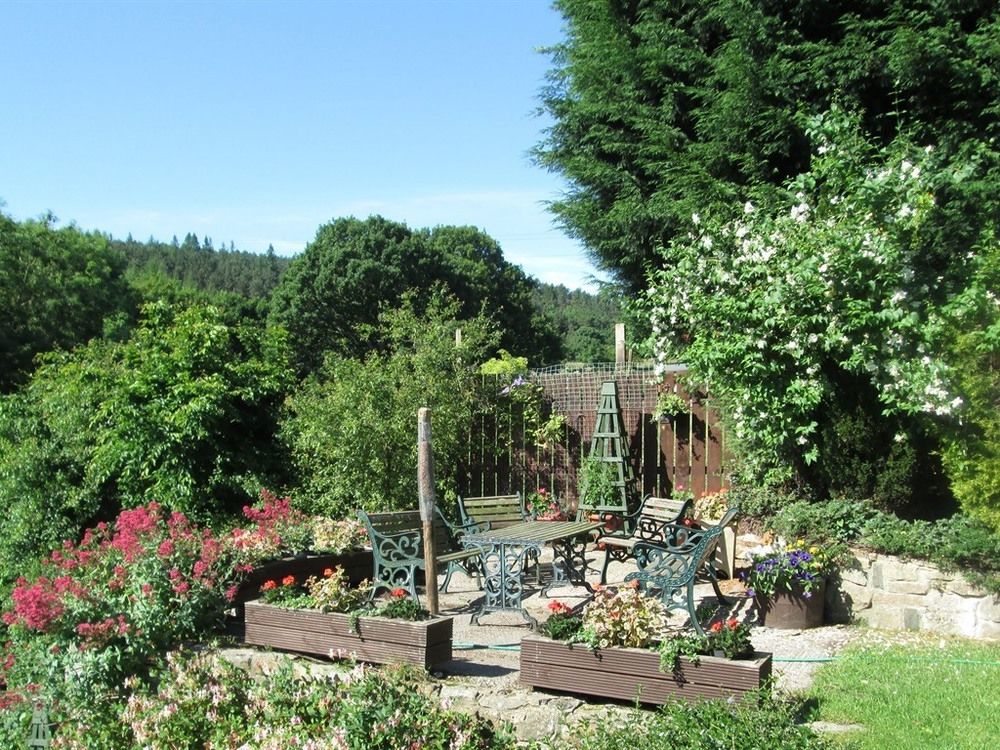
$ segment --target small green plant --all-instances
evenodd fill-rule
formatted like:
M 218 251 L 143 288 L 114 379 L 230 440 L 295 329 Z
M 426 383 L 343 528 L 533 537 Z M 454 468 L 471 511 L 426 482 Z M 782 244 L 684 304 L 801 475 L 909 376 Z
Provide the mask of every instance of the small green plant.
M 655 421 L 675 415 L 687 412 L 689 408 L 688 402 L 683 399 L 675 391 L 663 391 L 658 395 L 657 400 L 650 418 Z
M 636 585 L 627 585 L 617 589 L 606 587 L 598 588 L 593 599 L 584 610 L 580 640 L 595 648 L 623 647 L 644 648 L 659 641 L 667 630 L 667 610 L 658 598 L 646 596 L 638 590 L 637 582 L 632 583 Z
M 332 554 L 339 554 L 364 547 L 367 542 L 367 534 L 363 525 L 357 519 L 351 518 L 337 520 L 323 516 L 313 516 L 312 523 L 313 549 L 317 552 Z
M 620 499 L 619 488 L 615 486 L 617 475 L 615 468 L 611 463 L 593 455 L 584 459 L 581 466 L 579 477 L 581 504 L 590 508 L 615 507 Z
M 577 614 L 566 604 L 554 599 L 548 606 L 551 614 L 541 627 L 542 634 L 554 640 L 569 641 L 576 640 L 583 626 L 583 618 Z
M 534 492 L 528 495 L 525 502 L 525 509 L 529 516 L 536 520 L 548 520 L 552 521 L 565 520 L 569 519 L 569 514 L 555 497 L 544 488 L 540 488 Z

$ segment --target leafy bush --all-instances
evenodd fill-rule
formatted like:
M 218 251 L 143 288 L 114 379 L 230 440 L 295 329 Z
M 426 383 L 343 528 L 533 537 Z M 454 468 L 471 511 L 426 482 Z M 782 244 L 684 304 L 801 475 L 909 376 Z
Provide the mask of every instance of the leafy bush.
M 19 691 L 38 684 L 44 692 L 57 697 L 68 694 L 84 695 L 120 684 L 125 676 L 144 673 L 164 650 L 210 633 L 220 622 L 226 599 L 226 584 L 234 572 L 226 547 L 208 531 L 193 526 L 182 513 L 166 514 L 160 506 L 154 503 L 121 513 L 112 525 L 101 524 L 85 533 L 79 545 L 67 542 L 43 563 L 41 575 L 31 580 L 20 578 L 12 593 L 12 603 L 2 615 L 10 638 L 3 651 L 6 658 L 0 681 Z
M 680 701 L 664 705 L 655 713 L 636 711 L 621 725 L 602 721 L 583 726 L 559 748 L 581 750 L 633 750 L 639 746 L 648 750 L 772 750 L 834 750 L 834 743 L 797 724 L 794 707 L 770 696 L 767 690 L 736 703 L 723 700 Z
M 256 679 L 211 654 L 171 653 L 155 687 L 130 683 L 132 692 L 125 702 L 97 708 L 86 702 L 63 706 L 62 722 L 52 746 L 53 750 L 209 750 L 284 750 L 295 746 L 319 750 L 396 750 L 409 747 L 448 748 L 455 750 L 500 750 L 513 747 L 511 738 L 484 719 L 445 709 L 420 691 L 412 673 L 402 670 L 375 671 L 359 667 L 341 679 L 295 676 L 290 665 Z
M 371 511 L 415 508 L 415 480 L 417 464 L 416 417 L 419 407 L 431 408 L 436 481 L 441 496 L 454 491 L 467 449 L 466 438 L 479 391 L 478 365 L 497 340 L 485 319 L 458 322 L 456 304 L 437 296 L 424 317 L 416 314 L 410 305 L 382 316 L 383 335 L 391 344 L 386 352 L 372 352 L 364 361 L 331 356 L 316 377 L 306 382 L 291 400 L 281 433 L 289 447 L 298 473 L 296 497 L 308 511 L 336 517 L 351 516 L 358 507 Z M 461 346 L 456 346 L 454 332 L 460 326 L 463 332 Z

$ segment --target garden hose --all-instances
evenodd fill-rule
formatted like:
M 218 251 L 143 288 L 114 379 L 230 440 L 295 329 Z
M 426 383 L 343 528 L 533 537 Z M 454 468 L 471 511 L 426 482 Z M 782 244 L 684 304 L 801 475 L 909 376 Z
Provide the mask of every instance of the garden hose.
M 939 663 L 975 665 L 1000 666 L 1000 661 L 971 659 L 947 659 L 943 660 L 930 657 L 902 656 L 897 659 L 912 661 L 921 661 Z M 454 642 L 452 646 L 453 650 L 467 650 L 482 649 L 515 652 L 520 650 L 520 644 L 483 644 L 471 642 Z M 843 657 L 783 657 L 773 656 L 772 661 L 776 663 L 827 663 L 835 661 Z

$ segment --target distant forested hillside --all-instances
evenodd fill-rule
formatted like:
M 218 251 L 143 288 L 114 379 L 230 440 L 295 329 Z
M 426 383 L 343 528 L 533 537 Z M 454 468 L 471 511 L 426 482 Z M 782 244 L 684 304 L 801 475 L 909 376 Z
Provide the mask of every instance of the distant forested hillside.
M 200 242 L 198 236 L 189 232 L 181 243 L 175 238 L 170 244 L 152 239 L 142 244 L 132 239 L 110 241 L 111 248 L 120 251 L 124 256 L 128 273 L 134 277 L 158 273 L 206 292 L 228 292 L 252 298 L 268 298 L 292 260 L 277 256 L 272 246 L 265 255 L 237 250 L 232 246 L 215 249 L 209 237 Z

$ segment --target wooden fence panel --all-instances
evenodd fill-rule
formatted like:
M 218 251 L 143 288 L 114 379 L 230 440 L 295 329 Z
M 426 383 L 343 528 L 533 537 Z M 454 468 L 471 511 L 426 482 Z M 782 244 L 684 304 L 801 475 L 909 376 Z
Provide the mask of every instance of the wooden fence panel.
M 688 395 L 677 386 L 674 373 L 669 374 L 657 384 L 649 383 L 648 370 L 613 376 L 628 396 L 620 401 L 622 421 L 639 494 L 669 495 L 674 490 L 692 491 L 696 497 L 722 488 L 725 480 L 725 437 L 718 414 L 707 394 Z M 574 388 L 573 373 L 543 381 L 549 405 L 566 418 L 566 428 L 559 443 L 548 446 L 536 446 L 519 404 L 511 403 L 506 411 L 477 415 L 469 432 L 468 463 L 461 474 L 465 481 L 459 492 L 470 495 L 506 494 L 517 491 L 528 493 L 544 487 L 572 508 L 577 500 L 577 475 L 583 459 L 588 455 L 596 419 L 597 397 L 566 399 L 565 390 Z M 653 412 L 658 392 L 673 391 L 686 403 L 685 411 L 654 418 Z

